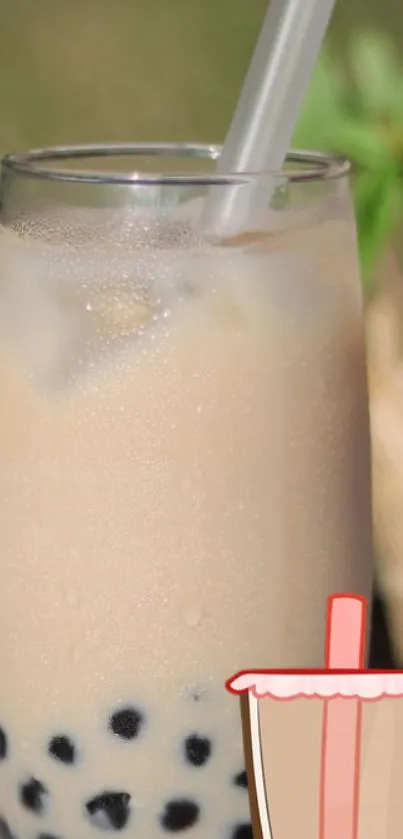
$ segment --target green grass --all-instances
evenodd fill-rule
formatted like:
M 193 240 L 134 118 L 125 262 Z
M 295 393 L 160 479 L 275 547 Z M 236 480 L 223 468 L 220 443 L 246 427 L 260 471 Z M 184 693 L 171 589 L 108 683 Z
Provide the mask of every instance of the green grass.
M 0 74 L 0 151 L 48 143 L 112 140 L 182 139 L 221 140 L 224 136 L 266 7 L 266 0 L 35 0 L 3 0 L 0 33 L 0 52 L 2 67 Z M 373 0 L 340 0 L 332 31 L 336 44 L 343 44 L 347 27 L 362 21 L 379 23 L 380 14 L 393 32 L 402 27 L 399 15 L 400 0 L 390 0 L 382 4 Z

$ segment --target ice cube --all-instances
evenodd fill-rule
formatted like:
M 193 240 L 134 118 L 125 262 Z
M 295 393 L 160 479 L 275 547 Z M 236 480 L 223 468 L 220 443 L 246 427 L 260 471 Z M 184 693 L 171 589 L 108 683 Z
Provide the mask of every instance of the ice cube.
M 16 363 L 27 371 L 30 377 L 44 381 L 50 377 L 71 344 L 75 342 L 81 330 L 81 312 L 74 304 L 74 296 L 63 289 L 60 296 L 56 297 L 54 291 L 46 280 L 45 272 L 39 271 L 41 263 L 32 258 L 32 253 L 26 250 L 23 242 L 14 239 L 6 233 L 2 235 L 0 244 L 1 250 L 2 267 L 0 287 L 0 331 L 2 340 L 12 351 Z
M 139 296 L 138 289 L 134 288 L 114 286 L 110 284 L 96 289 L 95 293 L 87 293 L 86 309 L 93 319 L 96 326 L 97 331 L 110 339 L 127 336 L 143 330 L 157 319 L 160 309 L 158 300 L 153 300 L 144 296 Z

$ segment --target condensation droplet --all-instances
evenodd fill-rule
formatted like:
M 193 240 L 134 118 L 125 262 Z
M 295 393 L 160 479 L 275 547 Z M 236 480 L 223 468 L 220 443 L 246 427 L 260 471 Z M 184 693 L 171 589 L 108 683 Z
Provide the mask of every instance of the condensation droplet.
M 188 493 L 191 491 L 192 487 L 192 477 L 188 474 L 189 475 L 184 475 L 181 479 L 180 484 L 180 488 L 183 493 Z
M 69 653 L 69 657 L 70 663 L 72 666 L 76 666 L 79 662 L 80 658 L 80 650 L 78 646 L 77 645 L 73 645 L 70 650 Z
M 72 607 L 76 607 L 78 605 L 79 601 L 79 596 L 76 590 L 72 589 L 68 589 L 65 594 L 65 600 L 68 606 Z
M 203 614 L 202 603 L 190 603 L 185 606 L 183 613 L 184 621 L 189 628 L 193 628 L 199 625 L 201 622 Z

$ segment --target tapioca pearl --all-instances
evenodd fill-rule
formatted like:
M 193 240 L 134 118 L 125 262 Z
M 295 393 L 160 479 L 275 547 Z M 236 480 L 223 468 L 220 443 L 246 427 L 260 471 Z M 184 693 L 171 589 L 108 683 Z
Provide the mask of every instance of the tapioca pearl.
M 109 722 L 109 729 L 119 738 L 130 741 L 137 738 L 144 724 L 145 717 L 143 712 L 138 708 L 128 706 L 118 710 L 111 715 Z
M 195 825 L 199 818 L 200 814 L 200 809 L 199 805 L 190 799 L 178 798 L 167 802 L 163 813 L 161 817 L 161 823 L 163 828 L 170 832 L 177 832 L 189 829 Z
M 75 763 L 77 758 L 77 749 L 72 739 L 65 735 L 61 734 L 53 737 L 48 746 L 48 752 L 51 757 L 67 765 L 71 765 Z
M 20 786 L 20 800 L 25 808 L 39 815 L 40 815 L 44 812 L 48 795 L 48 790 L 42 782 L 32 777 Z
M 212 745 L 211 741 L 208 737 L 197 734 L 191 734 L 186 739 L 184 744 L 186 760 L 195 767 L 201 767 L 205 765 L 211 756 L 212 750 Z
M 3 727 L 0 726 L 0 760 L 4 760 L 8 755 L 8 740 L 7 735 Z
M 14 837 L 11 831 L 7 822 L 4 818 L 0 817 L 0 839 L 14 839 Z
M 56 834 L 46 833 L 40 833 L 37 838 L 38 839 L 59 839 L 61 838 L 55 835 Z
M 93 825 L 103 830 L 122 830 L 127 824 L 131 815 L 130 806 L 131 795 L 125 792 L 114 792 L 106 790 L 87 802 L 85 806 L 89 820 Z
M 236 786 L 242 788 L 247 789 L 247 775 L 245 770 L 242 770 L 234 776 L 233 781 L 235 785 Z
M 253 832 L 251 823 L 245 822 L 246 823 L 241 823 L 235 826 L 233 830 L 231 835 L 231 839 L 253 839 Z

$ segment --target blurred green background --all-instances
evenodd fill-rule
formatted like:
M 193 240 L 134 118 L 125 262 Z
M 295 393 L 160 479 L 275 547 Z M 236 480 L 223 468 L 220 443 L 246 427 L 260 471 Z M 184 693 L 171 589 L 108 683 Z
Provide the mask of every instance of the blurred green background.
M 221 141 L 225 133 L 266 7 L 266 0 L 35 0 L 2 0 L 0 35 L 0 151 L 51 143 L 120 140 L 195 139 Z M 342 54 L 352 28 L 364 24 L 385 29 L 403 44 L 403 19 L 400 0 L 340 0 L 330 34 L 331 45 Z

